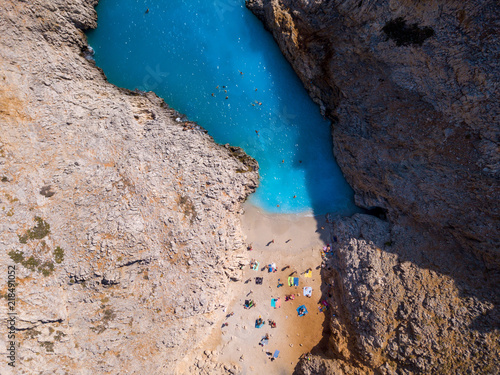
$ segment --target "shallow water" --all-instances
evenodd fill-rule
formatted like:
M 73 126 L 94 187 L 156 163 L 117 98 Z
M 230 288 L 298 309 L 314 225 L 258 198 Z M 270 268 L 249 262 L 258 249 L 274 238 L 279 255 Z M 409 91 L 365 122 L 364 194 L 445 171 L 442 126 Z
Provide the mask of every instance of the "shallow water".
M 131 89 L 153 90 L 170 105 L 204 127 L 217 142 L 240 146 L 260 163 L 260 188 L 250 198 L 250 202 L 269 212 L 319 214 L 330 212 L 349 214 L 355 211 L 352 191 L 342 175 L 333 157 L 329 122 L 324 120 L 269 33 L 264 30 L 260 22 L 244 6 L 244 0 L 175 0 L 162 2 L 137 0 L 100 0 L 98 7 L 98 28 L 88 33 L 89 43 L 95 51 L 96 62 L 113 84 Z

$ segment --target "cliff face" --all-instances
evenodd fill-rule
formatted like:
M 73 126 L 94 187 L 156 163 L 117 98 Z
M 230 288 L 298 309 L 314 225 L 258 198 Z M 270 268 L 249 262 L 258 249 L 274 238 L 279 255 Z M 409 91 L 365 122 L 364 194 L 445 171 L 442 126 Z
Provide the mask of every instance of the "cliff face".
M 384 0 L 372 1 L 327 1 L 251 0 L 246 3 L 272 32 L 284 54 L 322 109 L 333 121 L 334 153 L 347 179 L 355 191 L 357 203 L 366 208 L 379 208 L 387 213 L 392 222 L 403 222 L 433 231 L 457 241 L 457 245 L 498 266 L 500 260 L 498 185 L 500 174 L 499 137 L 500 63 L 498 59 L 500 10 L 497 1 L 472 1 L 467 3 L 452 1 L 404 1 L 396 3 Z
M 332 290 L 328 297 L 332 307 L 328 330 L 331 361 L 319 356 L 301 363 L 298 373 L 423 373 L 498 373 L 499 277 L 499 135 L 500 63 L 498 59 L 500 14 L 498 1 L 457 2 L 453 1 L 329 1 L 247 0 L 247 5 L 273 34 L 281 49 L 324 114 L 332 120 L 334 153 L 347 179 L 355 191 L 357 203 L 377 214 L 382 220 L 364 215 L 337 221 L 330 226 L 335 253 L 323 275 Z
M 0 260 L 3 281 L 7 276 L 7 265 L 16 266 L 16 369 L 9 368 L 4 357 L 0 363 L 0 373 L 89 374 L 107 373 L 114 374 L 133 373 L 172 374 L 179 370 L 182 358 L 202 341 L 222 313 L 222 308 L 230 296 L 230 278 L 237 279 L 244 245 L 239 219 L 240 204 L 258 183 L 257 163 L 238 150 L 218 145 L 195 124 L 187 122 L 152 93 L 141 95 L 112 86 L 88 56 L 83 29 L 96 26 L 95 1 L 7 1 L 0 6 Z M 7 347 L 7 303 L 1 303 L 0 344 L 3 358 Z M 2 283 L 0 293 L 7 299 L 7 283 Z

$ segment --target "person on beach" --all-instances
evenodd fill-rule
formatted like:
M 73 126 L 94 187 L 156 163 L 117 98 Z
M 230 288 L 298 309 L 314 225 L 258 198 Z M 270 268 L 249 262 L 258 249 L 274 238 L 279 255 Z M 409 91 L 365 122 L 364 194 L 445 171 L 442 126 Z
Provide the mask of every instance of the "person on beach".
M 269 339 L 269 334 L 266 333 L 266 334 L 261 340 L 259 343 L 260 346 L 262 346 L 266 345 Z

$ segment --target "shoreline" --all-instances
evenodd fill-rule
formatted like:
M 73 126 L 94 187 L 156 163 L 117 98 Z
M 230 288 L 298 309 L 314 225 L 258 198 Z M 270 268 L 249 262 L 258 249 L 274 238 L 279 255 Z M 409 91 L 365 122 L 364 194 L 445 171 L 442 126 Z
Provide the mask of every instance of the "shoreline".
M 296 213 L 287 214 L 267 212 L 251 203 L 246 201 L 243 205 L 244 214 L 241 217 L 242 228 L 247 238 L 247 244 L 251 243 L 258 247 L 273 248 L 273 246 L 268 245 L 269 240 L 275 239 L 275 248 L 279 244 L 292 251 L 299 251 L 308 246 L 316 246 L 321 242 L 326 241 L 329 233 L 326 225 L 326 215 L 315 215 L 311 212 L 306 214 Z M 304 236 L 299 241 L 300 235 Z

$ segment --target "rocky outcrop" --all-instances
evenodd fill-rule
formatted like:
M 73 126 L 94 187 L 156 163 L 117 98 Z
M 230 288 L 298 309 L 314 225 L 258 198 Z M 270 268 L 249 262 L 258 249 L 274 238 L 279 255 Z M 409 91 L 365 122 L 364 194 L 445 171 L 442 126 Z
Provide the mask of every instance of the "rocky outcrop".
M 231 295 L 230 280 L 238 280 L 244 240 L 239 221 L 240 204 L 258 183 L 257 164 L 238 149 L 215 144 L 205 131 L 178 114 L 152 93 L 137 93 L 111 86 L 89 56 L 83 30 L 96 26 L 95 1 L 7 1 L 2 2 L 0 16 L 0 258 L 2 281 L 7 279 L 7 265 L 16 267 L 16 369 L 9 367 L 4 355 L 7 347 L 7 303 L 0 304 L 1 315 L 0 344 L 3 359 L 0 363 L 0 373 L 49 374 L 149 373 L 160 374 L 183 373 L 181 359 L 199 345 L 222 315 L 222 308 Z M 7 284 L 3 283 L 0 292 L 8 300 Z
M 332 240 L 334 255 L 328 258 L 323 274 L 324 280 L 330 286 L 329 295 L 331 310 L 329 329 L 330 355 L 342 363 L 352 365 L 346 373 L 355 373 L 361 369 L 365 373 L 394 374 L 433 374 L 462 373 L 495 374 L 498 370 L 497 364 L 499 359 L 498 300 L 495 296 L 497 279 L 485 272 L 483 264 L 472 255 L 447 246 L 437 238 L 427 237 L 410 228 L 390 224 L 373 216 L 358 214 L 352 217 L 333 221 L 330 228 L 337 241 Z
M 336 256 L 328 261 L 329 269 L 324 271 L 324 281 L 333 285 L 329 298 L 333 307 L 329 329 L 330 345 L 329 360 L 323 355 L 301 363 L 296 372 L 305 374 L 336 373 L 437 373 L 498 373 L 499 278 L 500 256 L 498 185 L 500 176 L 499 151 L 499 94 L 500 66 L 496 53 L 500 45 L 498 37 L 500 14 L 498 3 L 493 1 L 456 2 L 452 1 L 326 1 L 248 0 L 247 5 L 273 34 L 281 49 L 324 114 L 331 119 L 335 156 L 355 193 L 356 202 L 380 218 L 361 215 L 335 221 L 331 228 Z

